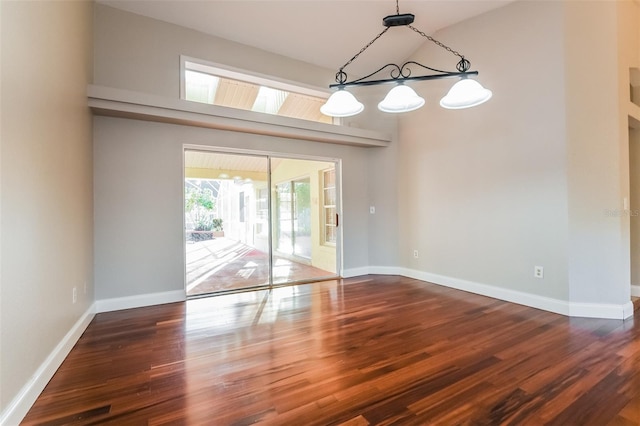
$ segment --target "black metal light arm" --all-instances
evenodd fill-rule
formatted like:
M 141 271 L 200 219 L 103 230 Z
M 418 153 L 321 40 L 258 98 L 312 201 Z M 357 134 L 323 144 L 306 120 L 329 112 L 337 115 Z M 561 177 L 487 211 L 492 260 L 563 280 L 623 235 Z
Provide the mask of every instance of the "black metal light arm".
M 360 86 L 379 85 L 389 83 L 398 83 L 408 81 L 414 81 L 431 80 L 447 78 L 463 78 L 472 75 L 478 75 L 478 71 L 471 71 L 459 73 L 454 72 L 443 74 L 427 75 L 423 76 L 409 77 L 375 80 L 346 82 L 342 83 L 337 83 L 329 85 L 330 88 L 353 86 Z
M 359 86 L 376 85 L 388 83 L 398 83 L 406 81 L 411 81 L 432 80 L 446 78 L 465 78 L 471 75 L 478 75 L 478 71 L 468 71 L 469 62 L 463 58 L 458 64 L 458 72 L 444 71 L 426 66 L 414 61 L 409 61 L 400 66 L 396 64 L 388 64 L 368 75 L 352 81 L 346 81 L 346 74 L 342 71 L 336 75 L 337 84 L 331 84 L 329 88 L 352 86 Z M 408 65 L 415 65 L 437 73 L 435 74 L 420 76 L 411 76 L 411 70 Z M 390 75 L 391 79 L 366 80 L 387 68 L 391 68 Z M 339 80 L 342 76 L 342 81 Z

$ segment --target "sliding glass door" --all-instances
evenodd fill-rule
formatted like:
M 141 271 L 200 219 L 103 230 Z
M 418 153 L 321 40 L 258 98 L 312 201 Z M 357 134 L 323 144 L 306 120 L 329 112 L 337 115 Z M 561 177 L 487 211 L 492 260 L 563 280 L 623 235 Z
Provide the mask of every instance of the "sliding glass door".
M 301 180 L 284 182 L 276 185 L 276 207 L 275 211 L 277 215 L 276 227 L 277 235 L 276 239 L 277 243 L 276 248 L 281 253 L 299 257 L 306 259 L 311 259 L 311 231 L 310 186 L 309 177 Z
M 196 150 L 185 150 L 185 227 L 186 287 L 188 296 L 265 287 L 337 277 L 338 265 L 338 250 L 336 226 L 336 162 L 322 161 Z

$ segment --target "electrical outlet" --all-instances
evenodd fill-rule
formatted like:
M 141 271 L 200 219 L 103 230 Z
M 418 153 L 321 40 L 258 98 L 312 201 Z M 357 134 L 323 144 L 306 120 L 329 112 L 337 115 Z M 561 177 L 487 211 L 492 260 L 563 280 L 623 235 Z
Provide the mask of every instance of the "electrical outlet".
M 413 253 L 414 258 L 417 258 L 415 259 L 419 258 L 419 254 L 418 250 L 414 250 Z
M 77 287 L 74 287 L 72 293 L 72 301 L 74 305 L 77 301 Z
M 375 206 L 370 206 L 370 214 L 375 214 Z
M 534 266 L 534 277 L 537 278 L 542 279 L 544 275 L 544 268 L 541 266 Z

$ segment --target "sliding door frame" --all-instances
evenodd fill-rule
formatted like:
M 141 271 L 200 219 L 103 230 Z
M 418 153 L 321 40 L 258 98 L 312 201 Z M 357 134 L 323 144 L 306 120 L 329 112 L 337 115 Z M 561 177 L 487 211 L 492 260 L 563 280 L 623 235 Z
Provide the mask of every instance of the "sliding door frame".
M 183 193 L 182 197 L 183 203 L 182 213 L 184 281 L 183 286 L 186 290 L 187 285 L 186 254 L 186 220 L 186 214 L 184 206 L 185 192 L 184 182 L 186 175 L 185 155 L 186 151 L 195 151 L 219 154 L 243 155 L 267 158 L 267 175 L 269 215 L 268 226 L 269 254 L 269 279 L 268 284 L 244 289 L 225 291 L 187 297 L 204 297 L 212 294 L 259 290 L 316 281 L 314 280 L 303 280 L 274 284 L 273 275 L 274 237 L 272 203 L 272 177 L 271 162 L 272 158 L 278 158 L 296 160 L 303 160 L 333 163 L 335 168 L 336 178 L 336 211 L 339 221 L 336 231 L 336 268 L 335 277 L 341 277 L 343 273 L 343 255 L 342 184 L 342 162 L 340 158 L 288 153 L 284 152 L 268 151 L 190 144 L 182 144 L 182 178 L 183 182 L 182 189 Z

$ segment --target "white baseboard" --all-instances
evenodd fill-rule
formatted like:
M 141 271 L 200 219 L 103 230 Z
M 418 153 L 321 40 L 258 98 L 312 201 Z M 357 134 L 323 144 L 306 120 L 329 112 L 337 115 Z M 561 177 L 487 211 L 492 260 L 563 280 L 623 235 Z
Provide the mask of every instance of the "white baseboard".
M 631 296 L 638 297 L 640 297 L 640 285 L 631 285 Z
M 572 317 L 579 317 L 613 319 L 623 320 L 633 316 L 633 306 L 631 302 L 620 305 L 570 302 L 493 286 L 446 276 L 439 275 L 407 268 L 375 267 L 369 267 L 370 273 L 378 273 L 373 271 L 381 270 L 384 275 L 395 274 L 452 288 L 498 299 Z
M 623 319 L 633 318 L 635 309 L 633 302 L 629 301 L 628 303 L 624 305 L 623 314 Z
M 370 274 L 385 275 L 399 275 L 398 272 L 398 268 L 396 267 L 384 266 L 373 266 L 368 268 Z
M 96 313 L 108 312 L 126 309 L 163 304 L 184 301 L 186 300 L 186 295 L 185 290 L 176 290 L 172 291 L 146 294 L 116 298 L 97 300 L 96 303 Z
M 95 315 L 95 302 L 89 308 L 78 320 L 66 334 L 16 396 L 3 411 L 0 415 L 0 425 L 16 425 L 20 423 L 60 366 L 89 324 Z
M 431 273 L 404 268 L 401 268 L 403 277 L 405 276 L 436 284 L 493 298 L 536 308 L 564 315 L 570 315 L 569 303 L 555 299 L 531 294 L 484 284 Z
M 348 278 L 370 274 L 370 268 L 368 267 L 362 267 L 358 268 L 344 269 L 342 273 L 342 277 L 344 278 Z
M 624 320 L 633 316 L 634 311 L 632 302 L 630 301 L 625 304 L 620 305 L 610 304 L 579 303 L 575 302 L 568 302 L 570 311 L 569 316 L 574 317 L 599 318 Z
M 371 267 L 366 267 L 347 269 L 343 271 L 342 278 L 348 278 L 372 274 L 379 275 L 403 275 L 399 272 L 399 268 L 390 266 L 369 266 Z

